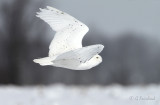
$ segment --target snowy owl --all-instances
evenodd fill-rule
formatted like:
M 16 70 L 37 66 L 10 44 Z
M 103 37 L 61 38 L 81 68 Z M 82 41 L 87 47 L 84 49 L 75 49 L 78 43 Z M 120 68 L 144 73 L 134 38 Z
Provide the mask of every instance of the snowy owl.
M 43 66 L 50 65 L 52 66 L 65 68 L 73 70 L 86 70 L 91 69 L 91 68 L 96 66 L 102 62 L 102 57 L 99 55 L 98 54 L 103 50 L 104 46 L 100 44 L 92 45 L 84 47 L 82 47 L 82 40 L 85 35 L 89 30 L 89 28 L 84 24 L 78 20 L 66 13 L 49 6 L 46 7 L 48 8 L 42 9 L 40 7 L 40 11 L 39 13 L 38 11 L 36 16 L 43 20 L 50 25 L 50 26 L 56 33 L 49 47 L 49 52 L 48 57 L 41 58 L 39 59 L 34 59 L 33 61 L 36 63 L 38 63 Z

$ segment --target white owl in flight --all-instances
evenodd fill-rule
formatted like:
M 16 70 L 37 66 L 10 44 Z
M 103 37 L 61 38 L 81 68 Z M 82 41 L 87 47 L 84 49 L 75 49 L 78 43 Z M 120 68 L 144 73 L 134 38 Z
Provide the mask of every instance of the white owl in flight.
M 102 57 L 99 55 L 98 54 L 103 50 L 104 46 L 100 44 L 93 45 L 84 47 L 82 47 L 82 40 L 85 35 L 89 30 L 89 28 L 84 24 L 78 20 L 66 13 L 49 6 L 46 7 L 48 8 L 42 9 L 40 7 L 40 11 L 39 13 L 38 11 L 36 16 L 48 23 L 53 30 L 57 32 L 56 33 L 49 47 L 49 53 L 48 57 L 37 59 L 32 60 L 36 63 L 38 63 L 43 66 L 50 65 L 52 66 L 65 68 L 75 70 L 86 70 L 91 69 L 91 68 L 96 66 L 102 62 Z

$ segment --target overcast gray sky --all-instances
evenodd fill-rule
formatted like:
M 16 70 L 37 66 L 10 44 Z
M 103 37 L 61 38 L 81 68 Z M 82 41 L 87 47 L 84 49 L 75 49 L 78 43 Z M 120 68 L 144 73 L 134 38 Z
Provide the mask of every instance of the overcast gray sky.
M 88 25 L 90 29 L 90 32 L 95 31 L 101 32 L 105 35 L 108 35 L 113 36 L 113 34 L 119 34 L 122 32 L 126 31 L 141 32 L 149 34 L 155 37 L 156 37 L 160 36 L 160 0 L 44 0 L 35 0 L 35 2 L 42 2 L 42 1 L 46 3 L 45 6 L 49 5 L 59 9 L 66 12 Z M 0 2 L 5 1 L 11 2 L 13 0 L 0 0 Z M 3 23 L 1 21 L 0 19 L 0 23 Z
M 46 0 L 46 5 L 54 6 L 54 7 L 64 11 L 68 13 L 77 18 L 89 26 L 94 25 L 94 28 L 104 33 L 110 33 L 110 35 L 119 33 L 125 31 L 130 31 L 143 32 L 148 34 L 152 34 L 159 35 L 160 33 L 160 1 L 158 0 Z

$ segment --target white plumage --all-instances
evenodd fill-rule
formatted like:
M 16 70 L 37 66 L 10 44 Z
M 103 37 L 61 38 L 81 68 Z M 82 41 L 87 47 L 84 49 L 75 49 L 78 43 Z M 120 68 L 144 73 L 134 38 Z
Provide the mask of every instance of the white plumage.
M 38 11 L 36 16 L 48 23 L 53 30 L 57 32 L 56 33 L 49 47 L 49 53 L 48 57 L 37 59 L 32 60 L 36 63 L 38 63 L 43 66 L 47 65 L 51 65 L 53 66 L 66 68 L 74 70 L 86 70 L 91 68 L 97 65 L 102 62 L 102 58 L 98 54 L 103 50 L 104 46 L 100 44 L 88 46 L 86 47 L 82 47 L 82 40 L 85 35 L 89 30 L 89 28 L 84 24 L 78 20 L 68 14 L 56 9 L 52 7 L 47 6 L 47 8 L 45 9 L 40 9 L 40 11 L 39 13 Z

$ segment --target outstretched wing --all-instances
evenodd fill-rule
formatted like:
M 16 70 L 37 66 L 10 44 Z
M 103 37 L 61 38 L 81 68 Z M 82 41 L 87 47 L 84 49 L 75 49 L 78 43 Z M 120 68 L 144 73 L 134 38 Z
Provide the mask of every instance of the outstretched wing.
M 53 62 L 59 61 L 62 60 L 72 60 L 75 61 L 73 60 L 78 61 L 81 63 L 84 63 L 89 60 L 95 55 L 98 54 L 103 50 L 104 46 L 100 44 L 96 44 L 98 45 L 93 45 L 81 48 L 67 52 L 58 56 Z
M 52 56 L 60 54 L 74 49 L 81 48 L 82 46 L 82 40 L 85 34 L 88 32 L 89 28 L 84 24 L 78 20 L 68 14 L 54 8 L 47 6 L 47 8 L 43 9 L 42 10 L 41 8 L 39 13 L 38 11 L 36 16 L 40 18 L 49 24 L 51 28 L 55 31 L 56 31 L 56 33 L 53 40 L 52 41 L 49 47 L 49 56 Z

